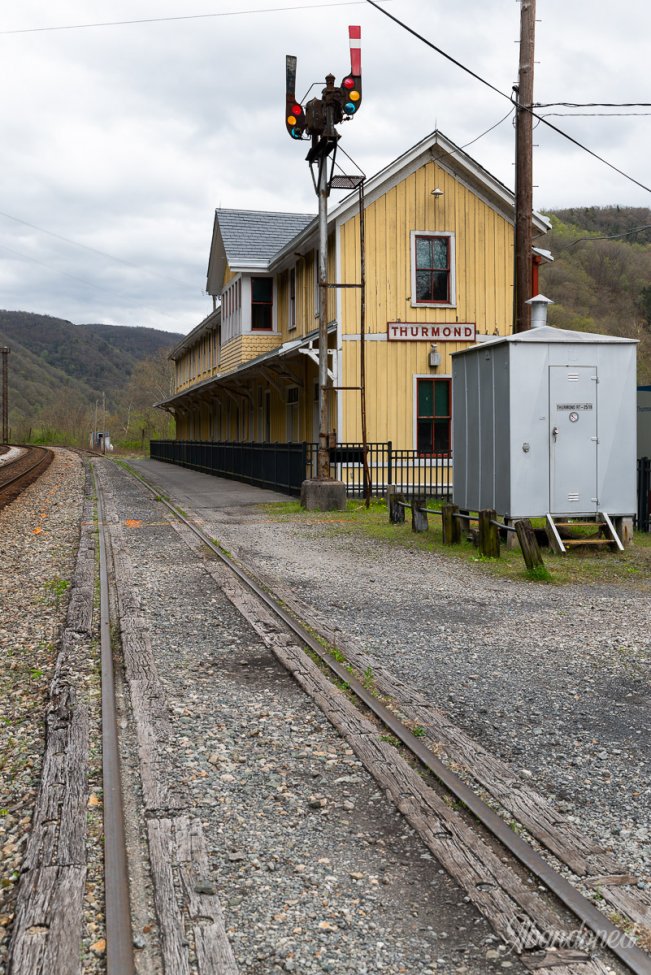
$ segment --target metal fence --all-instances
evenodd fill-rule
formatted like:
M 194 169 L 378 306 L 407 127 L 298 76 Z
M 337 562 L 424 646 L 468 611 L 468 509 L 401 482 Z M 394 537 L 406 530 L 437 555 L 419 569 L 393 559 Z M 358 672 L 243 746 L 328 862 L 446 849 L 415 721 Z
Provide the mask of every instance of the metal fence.
M 168 462 L 205 473 L 238 480 L 261 487 L 278 490 L 291 494 L 300 494 L 301 485 L 306 476 L 307 458 L 307 445 L 303 443 L 238 443 L 165 440 L 151 441 L 150 454 L 152 459 Z
M 315 477 L 317 472 L 318 443 L 241 443 L 196 441 L 154 440 L 151 444 L 150 455 L 152 459 L 168 462 L 206 473 L 241 480 L 252 484 L 293 494 L 300 494 L 301 484 L 306 477 Z M 368 459 L 372 495 L 382 496 L 390 485 L 406 495 L 421 497 L 449 498 L 452 492 L 451 459 L 447 457 L 421 457 L 415 450 L 397 449 L 389 442 L 368 443 Z M 362 497 L 364 492 L 363 447 L 362 443 L 345 443 L 329 448 L 330 476 L 344 482 L 350 497 Z
M 645 457 L 638 459 L 637 476 L 637 496 L 638 500 L 637 523 L 637 530 L 651 532 L 651 458 Z
M 390 485 L 406 495 L 425 497 L 448 498 L 452 493 L 451 462 L 450 457 L 422 457 L 414 450 L 393 448 L 392 441 L 368 443 L 368 463 L 371 482 L 371 493 L 376 496 L 382 496 Z M 346 483 L 348 496 L 361 498 L 364 492 L 363 447 L 362 443 L 343 443 L 329 449 L 331 477 Z M 308 447 L 308 469 L 315 474 L 318 451 L 318 443 L 309 443 Z

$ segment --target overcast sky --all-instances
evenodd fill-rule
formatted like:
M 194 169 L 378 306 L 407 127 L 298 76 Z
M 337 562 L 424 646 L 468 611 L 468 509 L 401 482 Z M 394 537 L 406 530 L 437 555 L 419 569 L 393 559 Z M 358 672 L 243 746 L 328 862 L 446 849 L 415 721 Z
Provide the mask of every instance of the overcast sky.
M 366 3 L 317 5 L 304 0 L 24 0 L 19 4 L 4 4 L 0 19 L 0 61 L 2 65 L 0 219 L 0 307 L 50 314 L 77 322 L 105 322 L 187 332 L 209 312 L 212 303 L 203 290 L 215 206 L 312 212 L 316 205 L 305 158 L 305 146 L 291 141 L 284 128 L 284 67 L 286 53 L 298 55 L 298 93 L 333 71 L 339 84 L 349 66 L 347 25 L 361 24 L 364 103 L 359 115 L 342 129 L 342 145 L 369 176 L 436 127 L 461 146 L 471 141 L 509 112 L 509 103 L 439 56 Z M 537 0 L 535 100 L 539 102 L 650 102 L 649 49 L 651 6 L 647 0 Z M 515 0 L 392 0 L 385 8 L 507 94 L 517 78 L 520 4 Z M 539 124 L 534 134 L 534 201 L 537 209 L 576 205 L 649 205 L 649 194 Z M 551 121 L 640 181 L 651 186 L 651 117 L 639 114 L 622 117 L 549 117 Z M 513 184 L 513 129 L 510 117 L 466 150 L 510 188 Z M 218 17 L 68 30 L 17 32 L 35 28 L 219 13 Z M 648 108 L 597 109 L 593 112 L 651 112 Z M 541 113 L 573 110 L 547 107 Z

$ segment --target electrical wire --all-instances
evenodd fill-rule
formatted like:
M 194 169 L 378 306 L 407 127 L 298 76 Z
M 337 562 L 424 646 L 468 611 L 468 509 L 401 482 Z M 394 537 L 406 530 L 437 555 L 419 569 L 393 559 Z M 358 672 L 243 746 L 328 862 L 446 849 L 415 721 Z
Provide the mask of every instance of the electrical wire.
M 646 225 L 635 228 L 630 231 L 618 234 L 597 236 L 581 237 L 574 241 L 570 244 L 570 248 L 583 241 L 619 239 L 620 238 L 627 237 L 642 231 L 651 229 L 651 225 Z
M 0 249 L 15 256 L 24 261 L 30 261 L 57 274 L 65 276 L 81 284 L 94 290 L 100 290 L 108 293 L 116 297 L 124 297 L 123 293 L 116 292 L 104 286 L 76 276 L 54 266 L 22 252 L 18 251 L 3 244 L 0 244 Z
M 620 112 L 602 113 L 580 112 L 556 112 L 552 113 L 545 113 L 539 117 L 542 119 L 552 117 L 599 117 L 608 118 L 631 117 L 635 116 L 640 117 L 646 117 L 651 116 L 651 112 Z
M 330 3 L 311 3 L 302 5 L 227 11 L 211 13 L 140 19 L 111 22 L 103 22 L 4 30 L 0 30 L 0 35 L 22 34 L 74 30 L 145 24 L 194 20 L 282 12 L 300 11 L 310 9 L 357 5 L 362 5 L 366 0 L 337 0 Z M 391 2 L 391 0 L 382 0 L 382 2 Z
M 508 113 L 497 122 L 474 139 L 459 147 L 460 149 L 464 149 L 475 143 L 495 129 L 513 115 L 515 108 L 511 108 Z
M 583 103 L 561 102 L 555 103 L 533 103 L 532 108 L 562 107 L 571 108 L 611 107 L 615 108 L 638 107 L 651 107 L 651 103 Z
M 450 55 L 412 28 L 383 8 L 374 0 L 365 0 L 372 6 L 447 60 L 503 98 L 513 101 L 511 96 L 503 92 L 494 85 Z M 522 109 L 564 138 L 631 182 L 647 192 L 651 193 L 651 188 L 624 171 L 543 117 L 539 115 L 527 106 L 518 106 Z
M 131 262 L 88 245 L 79 242 L 39 226 L 0 210 L 0 216 L 47 235 L 71 245 L 90 252 L 136 270 L 156 276 L 169 283 L 174 283 L 183 287 L 187 287 L 187 282 L 183 282 L 149 268 L 144 268 Z

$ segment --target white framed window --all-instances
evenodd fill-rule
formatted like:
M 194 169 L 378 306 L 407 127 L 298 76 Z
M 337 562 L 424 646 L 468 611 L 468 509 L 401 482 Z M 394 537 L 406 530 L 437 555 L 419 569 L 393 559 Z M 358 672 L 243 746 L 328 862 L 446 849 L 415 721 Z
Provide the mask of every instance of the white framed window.
M 456 307 L 456 253 L 454 232 L 411 231 L 411 307 Z
M 431 457 L 450 458 L 452 446 L 452 418 L 451 375 L 435 376 L 414 375 L 414 445 L 420 458 Z
M 286 411 L 286 428 L 287 442 L 295 442 L 299 440 L 299 389 L 296 385 L 287 388 Z
M 274 285 L 273 278 L 267 277 L 251 277 L 251 331 L 272 331 L 274 326 L 273 319 L 273 299 Z

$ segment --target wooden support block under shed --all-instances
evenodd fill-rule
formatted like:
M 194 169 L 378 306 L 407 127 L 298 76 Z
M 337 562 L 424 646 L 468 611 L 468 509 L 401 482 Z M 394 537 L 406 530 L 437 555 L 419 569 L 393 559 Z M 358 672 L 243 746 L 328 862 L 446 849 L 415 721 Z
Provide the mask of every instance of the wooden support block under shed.
M 545 565 L 542 556 L 535 532 L 529 519 L 523 519 L 515 521 L 514 525 L 527 569 L 531 570 Z
M 426 506 L 426 499 L 413 497 L 412 500 L 412 531 L 417 532 L 424 532 L 428 530 L 428 516 L 426 511 L 420 510 Z

